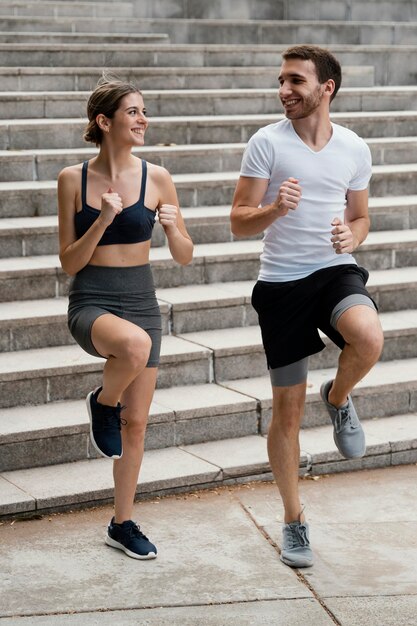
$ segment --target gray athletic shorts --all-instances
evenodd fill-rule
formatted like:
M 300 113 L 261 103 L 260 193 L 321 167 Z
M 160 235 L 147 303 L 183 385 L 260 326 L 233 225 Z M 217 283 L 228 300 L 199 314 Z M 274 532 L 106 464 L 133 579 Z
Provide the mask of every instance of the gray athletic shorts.
M 111 313 L 136 325 L 147 332 L 153 342 L 147 367 L 158 367 L 161 341 L 161 315 L 156 296 L 150 265 L 146 265 L 126 267 L 112 267 L 87 265 L 72 279 L 69 292 L 68 321 L 69 330 L 76 341 L 86 352 L 94 356 L 101 357 L 92 342 L 91 331 L 94 321 L 103 314 Z

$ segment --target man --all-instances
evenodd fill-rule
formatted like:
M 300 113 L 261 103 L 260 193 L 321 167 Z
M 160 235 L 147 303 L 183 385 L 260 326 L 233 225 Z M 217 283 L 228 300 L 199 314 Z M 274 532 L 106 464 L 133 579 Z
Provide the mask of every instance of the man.
M 341 84 L 341 65 L 330 52 L 316 46 L 301 45 L 289 48 L 284 53 L 279 79 L 279 94 L 287 119 L 260 129 L 250 140 L 244 154 L 240 177 L 236 188 L 231 215 L 232 232 L 238 236 L 250 236 L 265 231 L 259 278 L 253 290 L 252 303 L 258 314 L 272 386 L 273 400 L 272 419 L 268 435 L 268 454 L 272 470 L 282 498 L 285 512 L 281 561 L 292 567 L 308 567 L 314 563 L 307 526 L 298 494 L 299 449 L 299 430 L 305 403 L 308 356 L 325 348 L 318 332 L 319 328 L 342 349 L 335 378 L 321 385 L 321 396 L 333 423 L 335 443 L 342 455 L 348 458 L 362 457 L 365 452 L 365 438 L 349 393 L 379 359 L 383 343 L 383 335 L 374 303 L 365 288 L 368 272 L 357 265 L 351 253 L 363 242 L 369 231 L 368 202 L 368 185 L 371 174 L 370 148 L 355 133 L 330 121 L 330 104 Z

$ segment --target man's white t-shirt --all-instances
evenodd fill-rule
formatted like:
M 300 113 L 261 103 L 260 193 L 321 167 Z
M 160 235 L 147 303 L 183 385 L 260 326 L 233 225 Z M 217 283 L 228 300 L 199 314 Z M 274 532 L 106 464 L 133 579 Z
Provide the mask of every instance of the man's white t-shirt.
M 276 199 L 281 184 L 290 177 L 298 179 L 303 194 L 297 208 L 276 220 L 265 230 L 259 280 L 278 282 L 301 279 L 318 270 L 338 265 L 356 263 L 351 253 L 336 254 L 331 242 L 332 220 L 337 216 L 343 223 L 347 190 L 366 190 L 371 176 L 371 155 L 367 144 L 354 132 L 339 125 L 332 124 L 333 133 L 331 138 L 324 148 L 317 152 L 308 147 L 297 134 L 290 120 L 286 119 L 260 129 L 250 138 L 244 153 L 241 169 L 241 176 L 268 179 L 268 187 L 260 206 L 272 203 Z

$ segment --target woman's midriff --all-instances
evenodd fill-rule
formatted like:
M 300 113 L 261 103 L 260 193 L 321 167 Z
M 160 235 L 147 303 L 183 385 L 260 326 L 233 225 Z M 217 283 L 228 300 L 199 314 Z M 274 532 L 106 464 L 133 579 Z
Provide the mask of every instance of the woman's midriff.
M 152 241 L 148 241 L 131 244 L 118 244 L 98 246 L 90 259 L 89 264 L 93 265 L 114 267 L 135 266 L 149 264 L 149 253 Z

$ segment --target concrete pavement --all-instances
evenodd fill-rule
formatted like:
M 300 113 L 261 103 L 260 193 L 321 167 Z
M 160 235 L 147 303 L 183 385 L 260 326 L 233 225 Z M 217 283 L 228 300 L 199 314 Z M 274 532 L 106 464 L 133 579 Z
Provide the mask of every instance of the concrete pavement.
M 110 507 L 46 516 L 41 519 L 0 523 L 0 626 L 38 625 L 45 626 L 133 625 L 166 626 L 245 626 L 254 625 L 311 626 L 411 626 L 417 623 L 417 502 L 414 498 L 417 474 L 415 464 L 301 480 L 302 497 L 310 526 L 316 562 L 312 569 L 293 571 L 279 561 L 282 509 L 276 489 L 272 483 L 253 483 L 142 502 L 135 506 L 135 516 L 144 531 L 159 547 L 158 559 L 146 562 L 136 561 L 104 545 L 105 527 L 113 512 Z

